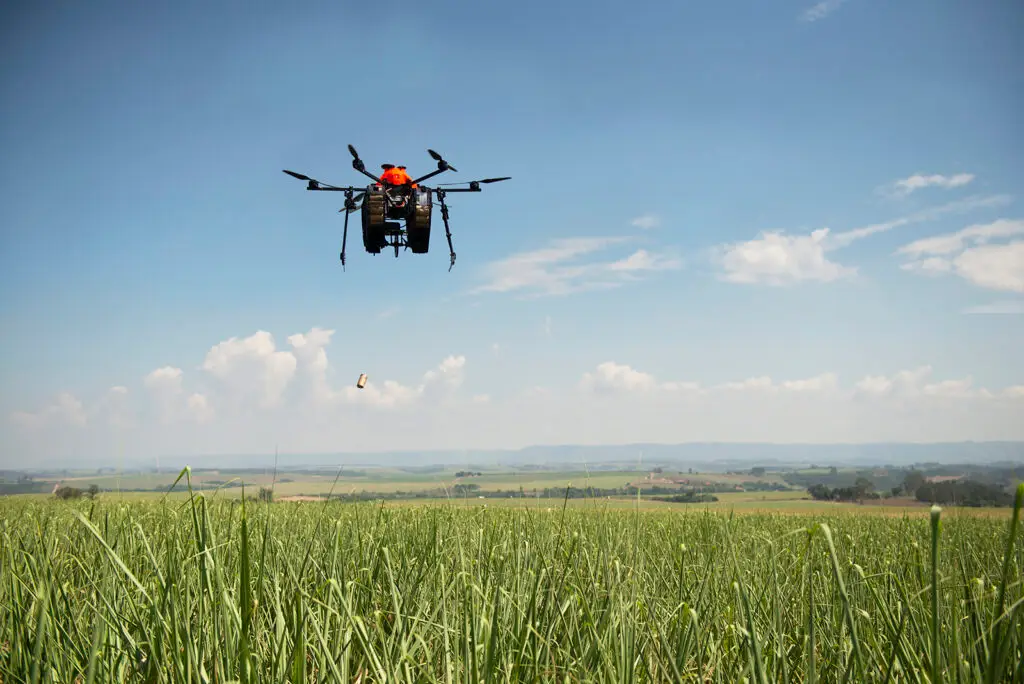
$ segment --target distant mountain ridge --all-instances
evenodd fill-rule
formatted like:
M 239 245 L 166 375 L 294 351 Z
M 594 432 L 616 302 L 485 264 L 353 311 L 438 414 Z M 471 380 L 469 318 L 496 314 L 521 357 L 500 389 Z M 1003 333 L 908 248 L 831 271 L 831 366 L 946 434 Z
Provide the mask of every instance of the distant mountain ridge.
M 1024 441 L 969 442 L 931 443 L 796 444 L 773 443 L 682 443 L 674 444 L 636 443 L 613 445 L 535 445 L 517 449 L 492 449 L 311 453 L 280 453 L 277 457 L 278 468 L 347 466 L 424 467 L 434 466 L 529 467 L 545 466 L 577 469 L 600 467 L 674 465 L 709 471 L 751 466 L 846 465 L 909 465 L 915 463 L 944 463 L 983 464 L 1005 462 L 1024 462 Z M 273 467 L 275 456 L 271 454 L 166 455 L 160 457 L 161 470 L 184 467 Z M 152 467 L 153 462 L 132 461 L 132 467 Z M 110 464 L 78 463 L 68 467 L 86 467 Z

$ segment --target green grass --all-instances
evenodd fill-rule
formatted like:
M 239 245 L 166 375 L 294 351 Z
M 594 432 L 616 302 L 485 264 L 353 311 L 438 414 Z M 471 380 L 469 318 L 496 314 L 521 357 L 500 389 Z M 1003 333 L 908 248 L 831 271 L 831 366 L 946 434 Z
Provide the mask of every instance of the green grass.
M 423 505 L 256 503 L 206 495 L 155 500 L 101 499 L 67 502 L 29 497 L 0 500 L 0 676 L 3 682 L 105 682 L 524 681 L 907 682 L 1022 681 L 1024 652 L 1021 618 L 1024 546 L 1018 521 L 1024 485 L 1019 487 L 1016 508 L 999 516 L 928 516 L 928 509 L 899 517 L 808 510 L 808 514 L 757 512 L 731 517 L 727 507 L 666 507 L 639 511 L 595 501 L 522 501 L 498 506 L 476 499 Z

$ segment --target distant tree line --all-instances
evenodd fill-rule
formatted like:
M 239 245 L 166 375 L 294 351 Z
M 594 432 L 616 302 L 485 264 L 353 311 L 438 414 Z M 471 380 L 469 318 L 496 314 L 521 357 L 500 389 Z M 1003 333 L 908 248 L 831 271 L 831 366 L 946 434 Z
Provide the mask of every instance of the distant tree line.
M 977 506 L 1011 506 L 1014 498 L 1007 490 L 1007 484 L 981 482 L 965 478 L 932 482 L 920 470 L 912 469 L 905 472 L 902 482 L 890 488 L 885 495 L 899 496 L 904 495 L 913 497 L 918 501 L 943 505 Z M 852 486 L 831 487 L 821 482 L 814 484 L 807 488 L 808 493 L 816 500 L 840 501 L 861 501 L 880 498 L 882 495 L 874 489 L 874 482 L 864 477 L 858 477 Z
M 990 506 L 996 507 L 1012 505 L 1014 497 L 1003 488 L 998 486 L 967 480 L 948 480 L 939 482 L 929 482 L 922 485 L 915 492 L 916 499 L 923 502 L 944 505 L 953 505 L 973 507 Z
M 711 493 L 700 493 L 692 491 L 686 492 L 669 496 L 655 496 L 652 500 L 675 503 L 691 503 L 714 502 L 720 500 Z
M 677 487 L 652 487 L 640 488 L 633 486 L 612 488 L 586 487 L 549 487 L 545 488 L 496 490 L 482 490 L 478 484 L 460 483 L 447 490 L 440 488 L 405 491 L 382 492 L 368 491 L 337 493 L 329 495 L 332 500 L 351 501 L 425 499 L 470 496 L 487 499 L 492 498 L 570 499 L 620 497 L 635 497 L 638 491 L 657 500 L 669 500 L 685 502 L 718 501 L 713 495 L 710 487 L 681 489 Z M 734 491 L 733 487 L 726 487 L 718 491 Z M 325 494 L 318 495 L 327 498 Z
M 880 499 L 879 493 L 873 490 L 873 484 L 864 478 L 858 478 L 857 482 L 852 486 L 830 488 L 826 485 L 819 483 L 808 488 L 808 492 L 815 500 L 844 501 L 862 501 L 866 499 Z

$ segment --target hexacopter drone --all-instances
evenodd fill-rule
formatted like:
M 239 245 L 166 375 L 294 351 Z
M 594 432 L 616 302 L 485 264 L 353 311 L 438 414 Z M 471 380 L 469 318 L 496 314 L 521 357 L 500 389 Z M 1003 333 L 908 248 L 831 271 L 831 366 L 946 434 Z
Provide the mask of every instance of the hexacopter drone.
M 465 183 L 443 184 L 435 188 L 419 185 L 422 181 L 448 170 L 458 171 L 433 150 L 427 152 L 437 161 L 437 170 L 413 180 L 405 171 L 405 167 L 382 163 L 384 172 L 380 178 L 368 172 L 354 147 L 349 143 L 348 148 L 353 157 L 352 167 L 373 180 L 373 184 L 363 187 L 352 186 L 342 187 L 325 184 L 308 176 L 287 170 L 283 172 L 308 183 L 306 190 L 345 192 L 345 207 L 338 211 L 345 212 L 344 232 L 340 257 L 344 269 L 348 216 L 361 207 L 363 243 L 366 253 L 377 255 L 386 247 L 394 247 L 396 259 L 401 248 L 409 249 L 415 254 L 425 254 L 429 251 L 433 197 L 439 201 L 449 247 L 451 261 L 449 272 L 454 265 L 456 256 L 453 248 L 445 195 L 450 192 L 481 192 L 481 185 L 507 180 L 511 177 L 490 178 L 468 182 L 469 187 L 441 189 L 445 186 L 461 185 Z

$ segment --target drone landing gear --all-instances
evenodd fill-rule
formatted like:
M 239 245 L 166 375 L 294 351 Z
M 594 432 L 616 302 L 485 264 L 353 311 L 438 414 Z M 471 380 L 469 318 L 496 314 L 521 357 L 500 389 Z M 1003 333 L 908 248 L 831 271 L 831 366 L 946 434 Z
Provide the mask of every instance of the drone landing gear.
M 450 251 L 450 262 L 449 273 L 455 264 L 456 256 L 452 244 L 452 236 L 450 230 L 448 208 L 445 202 L 445 190 L 437 190 L 436 193 L 441 206 L 441 214 L 445 227 L 446 235 Z
M 345 206 L 343 210 L 345 212 L 342 247 L 340 255 L 340 259 L 343 267 L 343 272 L 345 269 L 345 257 L 347 238 L 347 227 L 349 215 L 355 210 L 357 206 L 353 198 L 353 189 L 348 189 L 345 193 Z

